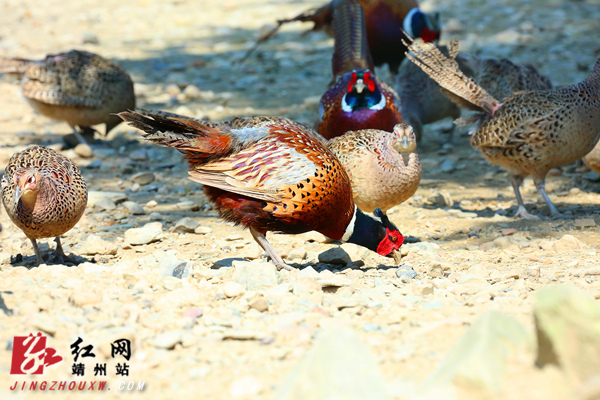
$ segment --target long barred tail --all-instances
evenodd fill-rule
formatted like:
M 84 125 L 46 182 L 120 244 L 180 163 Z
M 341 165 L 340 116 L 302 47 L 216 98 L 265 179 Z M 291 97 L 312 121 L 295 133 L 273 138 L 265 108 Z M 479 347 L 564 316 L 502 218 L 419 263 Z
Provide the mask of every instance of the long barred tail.
M 418 44 L 414 42 L 410 43 L 405 43 L 409 50 L 406 54 L 409 59 L 418 66 L 442 87 L 450 99 L 462 107 L 477 111 L 482 111 L 489 115 L 493 115 L 495 109 L 499 106 L 499 102 L 478 85 L 475 80 L 466 76 L 461 70 L 455 58 L 458 53 L 458 39 L 454 39 L 449 46 L 449 53 L 450 57 L 445 56 L 434 43 Z
M 33 60 L 22 59 L 16 58 L 0 58 L 0 73 L 24 74 L 27 69 L 31 64 Z
M 131 126 L 145 132 L 141 135 L 148 141 L 158 145 L 174 148 L 187 155 L 190 162 L 210 159 L 228 154 L 232 149 L 232 141 L 229 134 L 230 128 L 224 124 L 212 124 L 171 113 L 157 111 L 138 110 L 122 112 L 117 115 Z
M 366 33 L 365 18 L 361 5 L 355 0 L 333 0 L 333 26 L 335 42 L 335 47 L 332 61 L 333 73 L 334 77 L 340 74 L 357 69 L 369 69 L 374 72 L 372 59 L 369 51 Z

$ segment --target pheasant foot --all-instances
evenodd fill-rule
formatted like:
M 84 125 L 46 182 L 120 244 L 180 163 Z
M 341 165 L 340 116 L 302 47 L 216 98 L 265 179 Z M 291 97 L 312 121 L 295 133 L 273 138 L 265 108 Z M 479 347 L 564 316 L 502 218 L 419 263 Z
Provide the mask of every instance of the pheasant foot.
M 267 240 L 265 234 L 262 232 L 260 232 L 252 227 L 249 228 L 252 235 L 255 240 L 267 253 L 271 258 L 273 263 L 278 270 L 285 269 L 291 271 L 296 269 L 284 263 L 282 259 L 279 255 Z
M 547 205 L 549 207 L 552 219 L 562 219 L 571 218 L 570 216 L 560 213 L 556 207 L 551 201 L 548 196 L 545 190 L 545 179 L 534 179 L 534 183 L 539 193 Z
M 60 237 L 57 236 L 55 239 L 56 245 L 57 245 L 54 254 L 52 258 L 52 262 L 58 264 L 64 264 L 68 257 L 66 257 L 63 249 L 61 244 Z
M 528 213 L 525 207 L 520 191 L 520 187 L 523 182 L 524 178 L 520 176 L 514 175 L 511 178 L 511 182 L 518 204 L 518 209 L 514 217 L 516 218 L 531 219 L 540 219 L 539 217 L 532 214 Z
M 30 239 L 31 242 L 33 246 L 36 257 L 38 264 L 43 264 L 44 262 L 36 240 L 34 239 Z

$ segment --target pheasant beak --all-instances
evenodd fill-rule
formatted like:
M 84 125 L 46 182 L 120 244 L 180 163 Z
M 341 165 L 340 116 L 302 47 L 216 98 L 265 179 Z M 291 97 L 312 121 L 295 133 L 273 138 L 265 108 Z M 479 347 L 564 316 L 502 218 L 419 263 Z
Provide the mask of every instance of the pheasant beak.
M 393 250 L 392 254 L 391 254 L 395 261 L 396 265 L 400 265 L 401 260 L 402 256 L 400 252 L 395 250 Z
M 366 86 L 363 81 L 363 79 L 358 79 L 355 85 L 356 91 L 360 94 L 366 87 Z
M 20 186 L 17 185 L 16 188 L 14 195 L 14 200 L 16 205 L 20 200 L 23 194 L 23 191 Z
M 408 137 L 404 136 L 403 136 L 401 140 L 402 147 L 404 148 L 408 148 L 409 146 L 409 142 Z

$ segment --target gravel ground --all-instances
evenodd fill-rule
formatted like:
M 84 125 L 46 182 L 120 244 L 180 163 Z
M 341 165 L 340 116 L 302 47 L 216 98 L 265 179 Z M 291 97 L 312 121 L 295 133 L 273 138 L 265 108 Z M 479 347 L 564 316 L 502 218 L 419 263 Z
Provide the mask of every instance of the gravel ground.
M 600 248 L 600 177 L 576 163 L 551 171 L 546 184 L 552 201 L 573 219 L 529 221 L 515 220 L 516 202 L 506 173 L 484 161 L 461 134 L 448 143 L 449 120 L 427 127 L 420 149 L 424 178 L 414 198 L 388 213 L 403 233 L 423 240 L 403 247 L 403 267 L 348 243 L 340 247 L 313 233 L 294 236 L 269 234 L 270 241 L 298 271 L 275 271 L 247 232 L 220 221 L 197 185 L 189 180 L 180 153 L 142 143 L 135 132 L 122 124 L 86 159 L 69 150 L 62 152 L 79 164 L 90 191 L 90 200 L 83 219 L 62 239 L 66 252 L 73 254 L 78 266 L 44 265 L 37 267 L 30 243 L 0 210 L 0 293 L 7 309 L 0 318 L 0 397 L 5 398 L 45 398 L 46 394 L 8 390 L 20 376 L 10 374 L 12 337 L 40 330 L 65 361 L 25 380 L 100 380 L 91 373 L 95 363 L 108 363 L 109 391 L 102 393 L 62 393 L 60 398 L 121 397 L 120 382 L 146 382 L 142 398 L 186 398 L 243 399 L 284 398 L 290 371 L 302 379 L 301 363 L 325 329 L 348 325 L 366 347 L 364 355 L 347 334 L 339 334 L 340 344 L 359 364 L 364 357 L 374 357 L 381 378 L 391 399 L 416 398 L 415 391 L 441 363 L 457 341 L 484 312 L 497 310 L 517 320 L 531 338 L 534 328 L 532 309 L 538 290 L 552 284 L 571 283 L 593 298 L 600 298 L 598 255 Z M 236 63 L 268 24 L 322 3 L 244 0 L 218 2 L 152 1 L 59 1 L 3 0 L 0 28 L 0 55 L 34 58 L 78 47 L 119 61 L 135 80 L 139 106 L 216 120 L 245 115 L 282 115 L 314 125 L 319 98 L 331 78 L 330 59 L 332 40 L 320 33 L 298 35 L 307 26 L 291 25 L 257 51 L 245 64 Z M 421 2 L 424 9 L 441 11 L 446 38 L 461 37 L 461 49 L 533 64 L 558 86 L 582 80 L 600 52 L 600 1 L 564 1 L 542 0 L 464 1 L 438 0 Z M 70 132 L 69 127 L 34 114 L 21 98 L 13 77 L 0 77 L 0 168 L 6 165 L 11 154 L 35 143 L 62 149 L 62 136 Z M 570 397 L 575 386 L 554 365 L 539 369 L 533 365 L 535 346 L 527 346 L 508 360 L 500 397 L 515 399 L 560 399 Z M 96 358 L 84 360 L 87 369 L 84 379 L 72 376 L 70 346 L 79 336 L 94 347 Z M 129 378 L 115 376 L 116 359 L 111 358 L 110 342 L 123 337 L 133 341 Z M 349 367 L 333 356 L 309 364 L 327 380 Z M 548 213 L 531 180 L 526 180 L 522 194 L 534 213 Z M 458 398 L 485 398 L 465 387 Z M 449 391 L 432 398 L 452 398 Z M 389 80 L 387 69 L 379 74 Z

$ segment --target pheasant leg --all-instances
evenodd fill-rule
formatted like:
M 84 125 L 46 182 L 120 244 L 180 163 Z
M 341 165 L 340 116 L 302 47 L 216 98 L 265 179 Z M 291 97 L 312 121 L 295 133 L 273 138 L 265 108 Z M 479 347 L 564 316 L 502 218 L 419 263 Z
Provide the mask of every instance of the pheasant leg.
M 85 139 L 82 134 L 76 126 L 72 126 L 73 132 L 75 137 L 81 144 L 85 144 L 88 145 L 87 141 Z
M 520 187 L 523 182 L 523 177 L 513 175 L 511 178 L 511 183 L 513 187 L 518 204 L 518 209 L 515 215 L 517 217 L 527 219 L 538 219 L 540 218 L 527 212 L 520 191 Z
M 31 242 L 33 246 L 36 257 L 38 264 L 43 264 L 44 262 L 40 251 L 38 247 L 37 243 L 35 239 L 30 239 Z
M 548 196 L 545 190 L 545 179 L 538 179 L 533 181 L 536 188 L 546 203 L 549 208 L 551 213 L 551 217 L 554 219 L 563 218 L 570 218 L 567 215 L 560 213 L 556 207 L 551 201 Z
M 56 245 L 56 249 L 54 253 L 52 261 L 56 263 L 63 264 L 64 264 L 65 260 L 65 254 L 62 247 L 60 239 L 61 238 L 57 236 L 55 239 Z
M 252 235 L 255 240 L 267 253 L 271 257 L 272 261 L 278 270 L 284 269 L 289 270 L 294 270 L 294 268 L 284 263 L 282 259 L 279 255 L 267 240 L 265 234 L 251 227 L 249 229 Z

